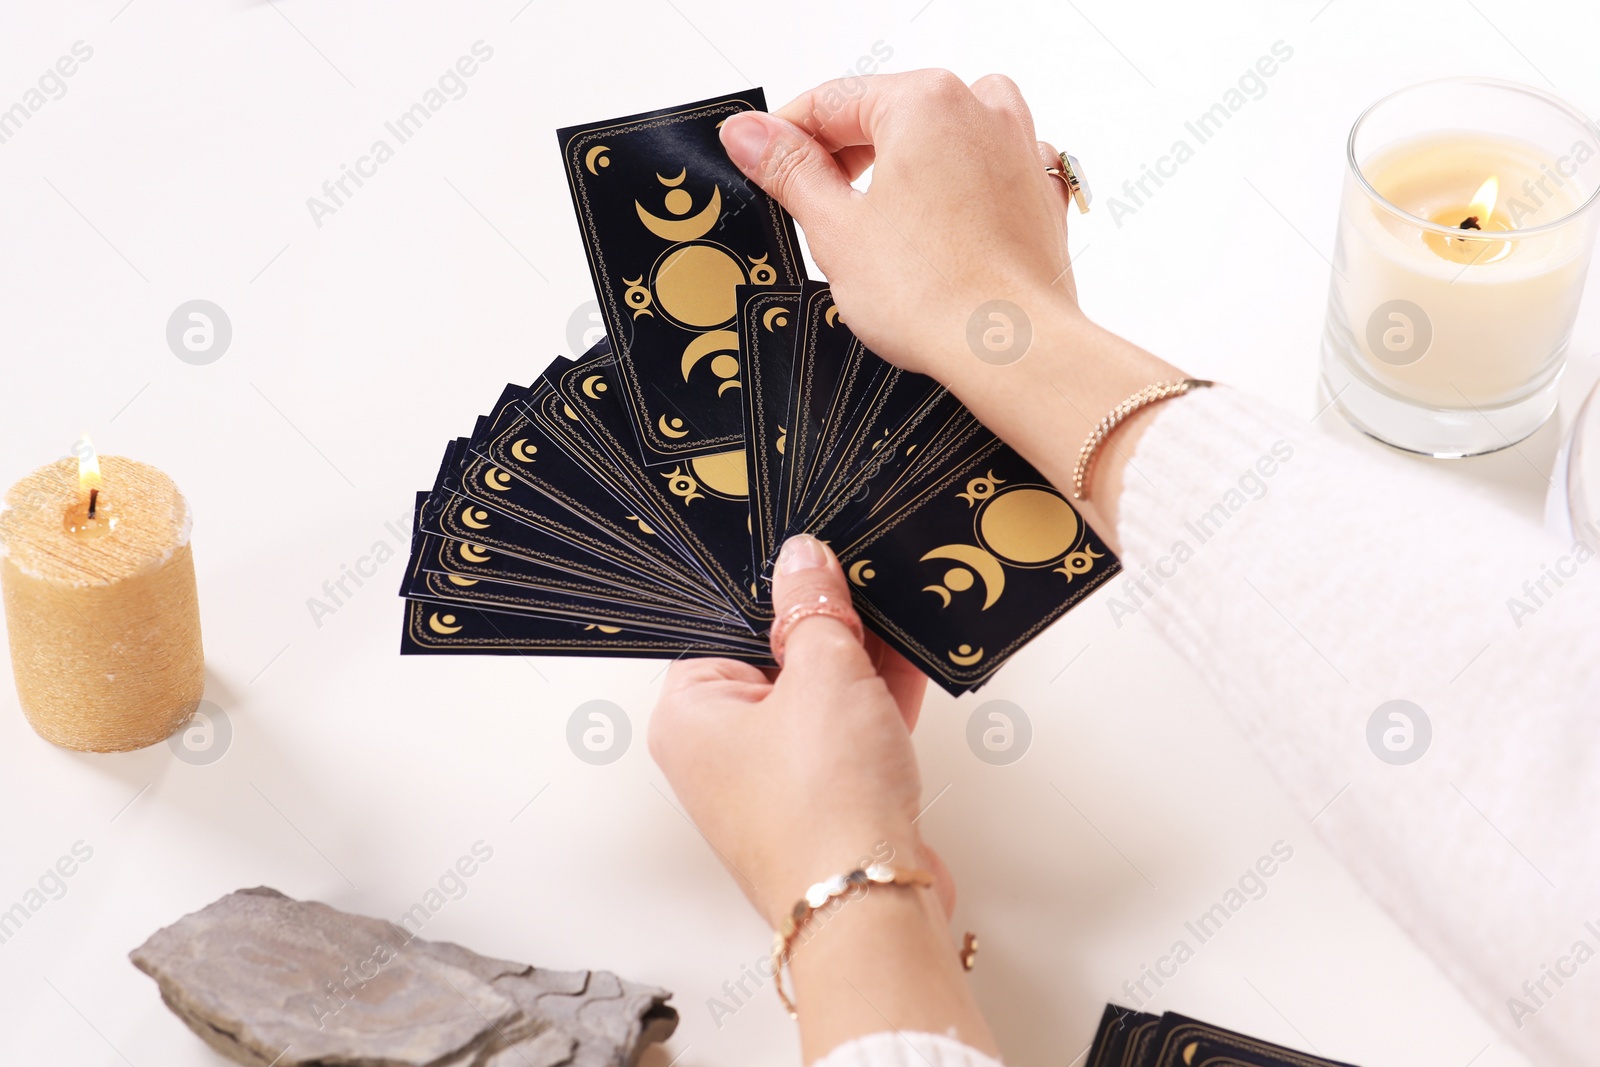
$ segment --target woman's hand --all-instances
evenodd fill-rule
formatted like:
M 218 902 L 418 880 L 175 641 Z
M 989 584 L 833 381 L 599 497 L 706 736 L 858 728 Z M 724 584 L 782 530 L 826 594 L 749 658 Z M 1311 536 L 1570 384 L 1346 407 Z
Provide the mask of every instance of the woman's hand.
M 765 920 L 775 927 L 809 885 L 867 862 L 921 863 L 915 823 L 922 789 L 910 735 L 919 711 L 927 679 L 903 658 L 875 641 L 871 654 L 844 624 L 827 617 L 809 617 L 792 627 L 785 652 L 785 667 L 773 681 L 751 664 L 725 659 L 687 660 L 671 667 L 650 727 L 650 749 L 690 815 Z M 836 559 L 823 542 L 805 535 L 786 542 L 773 575 L 776 614 L 825 595 L 835 602 L 849 603 L 848 585 Z
M 723 659 L 686 660 L 672 666 L 650 725 L 649 748 L 688 813 L 763 918 L 775 929 L 811 884 L 876 861 L 933 872 L 937 888 L 875 887 L 824 917 L 791 962 L 807 1063 L 845 1040 L 887 1028 L 944 1032 L 952 1028 L 968 1043 L 992 1051 L 992 1041 L 967 987 L 948 925 L 954 890 L 940 860 L 922 844 L 916 826 L 922 789 L 911 737 L 927 680 L 904 659 L 874 640 L 864 646 L 845 623 L 829 616 L 804 616 L 788 630 L 783 669 L 772 679 L 751 664 Z M 820 540 L 803 535 L 786 542 L 774 574 L 774 604 L 779 617 L 797 605 L 850 602 L 848 583 L 834 555 Z
M 721 138 L 732 160 L 790 210 L 804 231 L 813 257 L 831 283 L 841 315 L 871 349 L 898 365 L 943 379 L 954 367 L 975 361 L 965 342 L 968 319 L 981 303 L 1002 298 L 1028 310 L 1029 317 L 1077 317 L 1076 299 L 1066 245 L 1066 202 L 1060 182 L 1043 169 L 1059 165 L 1054 148 L 1037 141 L 1032 114 L 1013 81 L 994 74 L 967 85 L 947 70 L 924 70 L 824 84 L 771 114 L 742 113 L 725 121 Z M 870 165 L 874 167 L 870 189 L 860 194 L 850 185 Z
M 1036 140 L 1033 116 L 1013 82 L 994 74 L 966 86 L 949 71 L 928 70 L 828 83 L 772 113 L 742 113 L 726 119 L 720 135 L 732 161 L 794 215 L 849 327 L 875 352 L 901 367 L 929 374 L 949 388 L 979 419 L 1043 472 L 1060 489 L 1069 490 L 1078 449 L 1100 417 L 1147 384 L 1183 376 L 1177 369 L 1092 323 L 1079 311 L 1066 242 L 1067 194 L 1062 182 L 1044 171 L 1059 164 L 1054 147 Z M 1115 551 L 1116 508 L 1126 462 L 1153 411 L 1130 418 L 1102 451 L 1080 511 Z M 871 186 L 862 194 L 849 183 L 872 166 Z

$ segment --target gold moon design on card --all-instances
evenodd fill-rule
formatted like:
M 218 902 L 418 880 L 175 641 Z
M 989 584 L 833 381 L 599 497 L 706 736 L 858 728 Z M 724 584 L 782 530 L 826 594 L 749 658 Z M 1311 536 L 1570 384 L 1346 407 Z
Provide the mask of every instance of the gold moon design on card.
M 824 317 L 826 324 L 831 327 L 837 325 L 839 315 L 837 305 L 831 305 L 825 313 Z
M 972 666 L 979 662 L 985 655 L 982 646 L 975 650 L 968 644 L 964 643 L 954 650 L 947 653 L 950 660 L 960 666 Z
M 563 412 L 570 420 L 577 421 L 577 416 L 569 404 L 563 403 Z
M 1079 533 L 1079 519 L 1071 506 L 1059 493 L 1042 487 L 1022 485 L 1009 488 L 994 494 L 977 515 L 975 526 L 978 539 L 988 550 L 1001 559 L 1020 566 L 1039 566 L 1059 560 L 1076 543 Z
M 608 167 L 611 161 L 602 154 L 609 151 L 609 146 L 603 145 L 596 145 L 588 150 L 585 154 L 584 163 L 590 173 L 598 176 L 597 167 Z
M 851 564 L 847 573 L 850 581 L 858 587 L 865 587 L 867 582 L 876 576 L 876 572 L 869 567 L 872 561 L 868 559 L 862 559 Z
M 655 266 L 652 277 L 655 304 L 677 322 L 692 329 L 703 330 L 722 326 L 734 319 L 737 313 L 737 286 L 747 282 L 746 272 L 736 257 L 720 246 L 708 241 L 680 245 L 666 253 Z
M 688 430 L 681 429 L 684 420 L 676 417 L 669 419 L 665 414 L 658 419 L 658 430 L 667 437 L 676 439 L 687 436 Z
M 941 607 L 947 607 L 952 603 L 952 599 L 950 591 L 942 586 L 938 585 L 923 586 L 923 591 L 933 592 L 941 598 L 942 603 Z
M 606 386 L 602 375 L 596 374 L 585 378 L 582 384 L 582 390 L 584 394 L 592 399 L 600 399 L 599 394 L 605 390 Z
M 430 614 L 428 620 L 428 627 L 436 633 L 443 635 L 451 635 L 459 632 L 464 628 L 459 625 L 449 625 L 457 620 L 454 615 L 447 614 L 442 617 L 437 612 Z
M 510 451 L 514 458 L 523 462 L 532 462 L 538 446 L 529 445 L 526 439 L 518 439 L 512 445 Z
M 585 625 L 584 630 L 598 630 L 603 633 L 610 634 L 616 634 L 621 632 L 621 628 L 619 627 L 602 624 L 597 624 L 593 623 Z
M 706 357 L 718 352 L 712 363 L 714 373 L 724 355 L 738 352 L 739 335 L 733 330 L 712 330 L 696 337 L 685 349 L 680 362 L 680 368 L 684 381 L 688 381 L 695 366 Z M 737 356 L 729 356 L 733 361 L 733 373 L 737 373 Z M 724 378 L 733 376 L 718 374 Z
M 698 240 L 713 228 L 720 217 L 721 205 L 720 188 L 714 188 L 706 207 L 691 217 L 679 219 L 666 219 L 652 213 L 636 200 L 635 205 L 638 216 L 643 224 L 655 235 L 674 244 Z M 668 208 L 672 210 L 672 201 L 668 200 Z
M 656 175 L 657 180 L 664 186 L 671 188 L 682 185 L 686 178 L 687 171 L 686 167 L 680 170 L 680 174 L 677 177 L 669 179 L 662 176 L 658 172 Z
M 787 326 L 788 322 L 786 309 L 780 306 L 769 308 L 762 316 L 763 327 L 770 332 L 777 327 Z
M 654 531 L 648 524 L 636 515 L 630 514 L 625 517 L 629 520 L 636 522 L 641 532 L 647 535 L 653 535 Z
M 488 529 L 491 525 L 487 522 L 488 512 L 482 509 L 469 508 L 463 510 L 459 516 L 464 525 L 476 530 Z
M 497 468 L 489 468 L 484 475 L 484 483 L 492 490 L 504 492 L 509 489 L 511 484 L 511 478 L 507 473 Z
M 978 546 L 957 543 L 938 547 L 924 554 L 919 561 L 945 559 L 964 564 L 984 580 L 985 600 L 981 608 L 985 610 L 997 602 L 1003 593 L 1005 584 L 1004 568 L 996 557 Z M 947 581 L 960 568 L 946 572 Z M 965 588 L 972 587 L 969 574 Z M 926 588 L 945 590 L 943 585 Z
M 743 384 L 735 378 L 739 371 L 739 363 L 737 357 L 723 352 L 712 359 L 710 367 L 714 376 L 723 380 L 716 391 L 719 397 L 727 390 L 731 388 L 741 388 Z
M 731 498 L 744 498 L 749 496 L 748 471 L 744 449 L 737 449 L 692 459 L 689 464 L 700 484 L 720 496 Z
M 462 587 L 469 587 L 478 583 L 478 580 L 464 577 L 459 575 L 451 574 L 447 579 L 453 584 Z
M 480 546 L 462 542 L 459 548 L 459 553 L 464 560 L 475 563 L 487 562 L 491 555 Z

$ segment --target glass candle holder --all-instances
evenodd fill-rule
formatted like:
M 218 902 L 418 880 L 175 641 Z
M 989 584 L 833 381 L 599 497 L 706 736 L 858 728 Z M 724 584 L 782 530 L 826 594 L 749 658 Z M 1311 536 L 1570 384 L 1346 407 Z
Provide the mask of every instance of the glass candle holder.
M 1395 447 L 1436 457 L 1466 457 L 1508 447 L 1537 430 L 1556 408 L 1557 388 L 1595 239 L 1600 191 L 1600 130 L 1579 111 L 1550 95 L 1520 84 L 1484 79 L 1447 79 L 1405 88 L 1372 104 L 1358 119 L 1350 134 L 1322 353 L 1322 384 L 1327 396 L 1358 429 Z

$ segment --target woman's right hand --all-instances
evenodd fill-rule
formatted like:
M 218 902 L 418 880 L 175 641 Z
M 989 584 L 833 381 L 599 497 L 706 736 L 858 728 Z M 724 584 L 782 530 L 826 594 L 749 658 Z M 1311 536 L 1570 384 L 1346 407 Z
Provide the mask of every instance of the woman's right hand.
M 979 419 L 1037 467 L 1058 489 L 1069 491 L 1079 446 L 1103 415 L 1150 383 L 1182 376 L 1176 368 L 1088 321 L 1078 307 L 1066 242 L 1067 197 L 1064 183 L 1044 170 L 1059 163 L 1053 147 L 1036 140 L 1033 117 L 1014 83 L 994 74 L 967 86 L 948 71 L 927 70 L 824 84 L 772 114 L 742 113 L 725 120 L 721 137 L 732 161 L 795 216 L 847 324 L 870 349 L 899 366 L 931 375 L 951 390 Z M 1127 460 L 1153 411 L 1130 418 L 1102 451 L 1079 511 L 1116 551 L 1116 509 Z M 872 165 L 871 185 L 863 194 L 849 183 Z M 985 307 L 991 301 L 1006 301 L 1010 308 Z
M 966 342 L 967 322 L 979 305 L 998 299 L 1017 304 L 1031 317 L 1076 315 L 1077 307 L 1066 243 L 1066 199 L 1062 183 L 1043 169 L 1058 164 L 1053 148 L 1037 142 L 1031 112 L 1012 80 L 993 74 L 968 86 L 947 70 L 924 70 L 823 84 L 771 114 L 741 113 L 725 121 L 721 138 L 733 161 L 790 210 L 804 231 L 812 255 L 830 282 L 842 317 L 871 349 L 898 365 L 946 379 L 960 364 L 975 362 Z M 873 164 L 872 186 L 862 194 L 849 183 Z

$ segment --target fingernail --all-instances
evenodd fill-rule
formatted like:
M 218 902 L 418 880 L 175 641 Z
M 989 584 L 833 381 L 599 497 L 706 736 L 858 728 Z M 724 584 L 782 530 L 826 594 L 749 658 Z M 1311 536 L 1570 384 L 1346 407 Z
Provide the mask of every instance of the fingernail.
M 803 534 L 788 539 L 782 547 L 777 564 L 778 571 L 783 574 L 793 574 L 808 570 L 825 567 L 828 561 L 826 551 L 821 541 L 811 535 Z
M 769 125 L 764 116 L 746 112 L 732 116 L 724 122 L 720 136 L 729 157 L 742 171 L 753 176 L 758 172 L 770 137 Z

